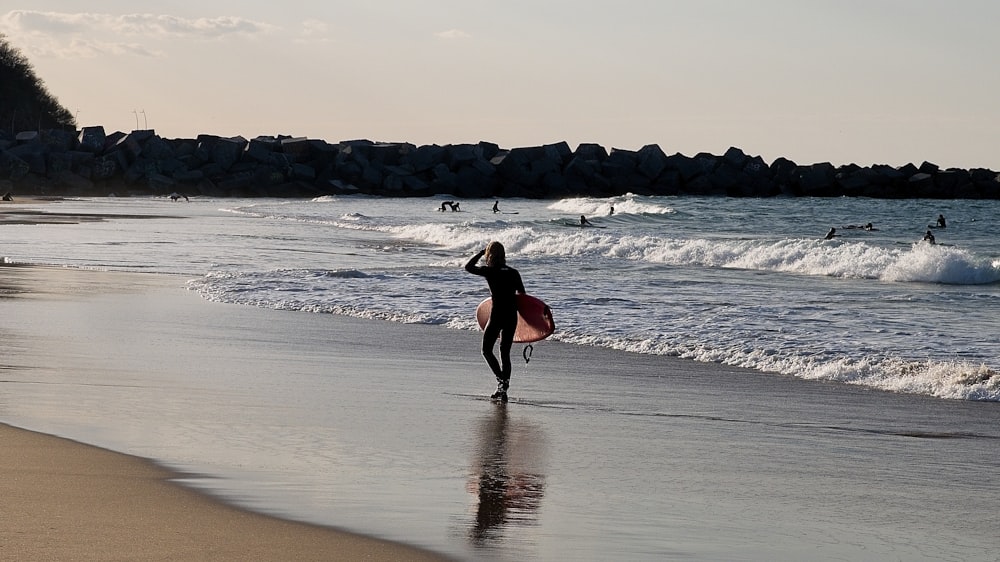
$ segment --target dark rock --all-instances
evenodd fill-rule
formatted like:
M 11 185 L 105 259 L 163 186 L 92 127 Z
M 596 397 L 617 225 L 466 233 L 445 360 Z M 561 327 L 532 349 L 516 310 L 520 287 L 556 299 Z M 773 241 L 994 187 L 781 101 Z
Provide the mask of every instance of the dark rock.
M 192 184 L 196 184 L 206 178 L 203 171 L 199 170 L 184 170 L 180 171 L 173 172 L 172 178 L 179 183 Z
M 425 145 L 417 148 L 414 152 L 409 155 L 408 161 L 415 171 L 419 172 L 428 171 L 444 161 L 447 156 L 447 149 L 437 145 Z
M 310 181 L 315 179 L 317 174 L 315 169 L 305 164 L 296 163 L 291 166 L 292 177 L 299 180 Z
M 578 154 L 571 159 L 564 169 L 565 175 L 580 178 L 588 178 L 596 175 L 601 172 L 601 160 L 584 158 L 582 155 Z
M 667 156 L 658 145 L 646 145 L 638 151 L 637 157 L 638 161 L 637 169 L 642 175 L 651 180 L 655 180 L 667 167 Z
M 565 142 L 503 150 L 494 143 L 416 146 L 408 143 L 378 143 L 363 139 L 335 142 L 287 136 L 253 138 L 200 135 L 195 139 L 162 139 L 152 129 L 106 134 L 102 127 L 87 127 L 77 132 L 57 130 L 15 133 L 0 130 L 0 178 L 20 193 L 106 193 L 111 190 L 133 194 L 151 194 L 183 185 L 187 192 L 218 196 L 311 196 L 329 193 L 365 193 L 394 196 L 425 196 L 447 193 L 469 198 L 503 196 L 554 197 L 581 195 L 600 197 L 624 194 L 699 195 L 750 197 L 791 196 L 834 196 L 960 198 L 1000 198 L 998 173 L 985 169 L 942 169 L 930 162 L 893 167 L 885 165 L 861 166 L 849 164 L 835 168 L 826 162 L 802 166 L 782 157 L 770 164 L 733 146 L 721 156 L 703 152 L 691 157 L 678 153 L 668 156 L 655 144 L 637 150 L 606 149 L 594 143 L 580 144 L 573 152 Z
M 76 144 L 76 136 L 75 132 L 60 129 L 44 130 L 41 135 L 41 140 L 52 152 L 65 152 L 74 149 Z
M 174 157 L 172 146 L 165 140 L 158 136 L 152 136 L 145 141 L 142 145 L 142 154 L 146 157 L 153 160 L 166 160 Z
M 284 139 L 280 141 L 281 152 L 288 156 L 289 162 L 296 163 L 305 162 L 310 158 L 312 145 L 310 141 L 304 137 L 297 137 Z
M 931 198 L 936 196 L 936 192 L 932 174 L 918 172 L 908 178 L 908 188 L 910 195 L 924 198 Z
M 548 145 L 544 145 L 544 147 L 547 159 L 548 159 L 556 163 L 557 167 L 560 169 L 572 158 L 573 154 L 568 144 L 564 141 Z
M 93 126 L 91 127 L 84 127 L 80 132 L 78 138 L 78 149 L 84 151 L 94 153 L 98 153 L 104 150 L 107 137 L 103 126 Z
M 689 182 L 698 176 L 703 174 L 703 168 L 693 159 L 678 153 L 668 157 L 667 162 L 668 167 L 675 170 L 679 173 L 682 182 Z
M 835 170 L 834 166 L 828 162 L 824 162 L 798 168 L 798 184 L 803 195 L 817 197 L 827 197 L 836 195 L 834 174 Z
M 244 138 L 237 136 L 238 137 L 220 138 L 213 144 L 210 151 L 210 161 L 214 162 L 221 166 L 226 171 L 238 162 L 239 162 L 247 143 Z
M 937 165 L 926 161 L 925 161 L 918 167 L 919 172 L 926 173 L 932 175 L 937 173 L 941 170 Z
M 585 160 L 594 160 L 599 162 L 605 160 L 608 156 L 607 150 L 601 145 L 591 143 L 579 144 L 574 156 L 575 158 L 579 158 Z
M 633 151 L 620 149 L 612 149 L 608 157 L 601 164 L 602 174 L 614 183 L 615 178 L 621 178 L 630 175 L 636 171 L 638 162 L 637 153 Z
M 0 179 L 9 180 L 16 182 L 26 177 L 31 170 L 30 166 L 27 162 L 15 155 L 5 151 L 0 154 Z
M 47 147 L 39 142 L 33 142 L 14 146 L 7 150 L 6 153 L 26 163 L 28 167 L 28 172 L 39 175 L 45 175 L 46 169 L 46 157 L 48 152 Z
M 71 171 L 73 159 L 71 154 L 67 151 L 61 151 L 57 152 L 48 152 L 46 159 L 46 173 L 49 177 L 54 178 Z
M 446 145 L 449 166 L 453 169 L 482 157 L 476 145 L 468 144 L 458 144 L 454 145 Z
M 730 147 L 723 156 L 722 160 L 735 169 L 742 169 L 745 165 L 748 157 L 741 149 L 734 147 Z

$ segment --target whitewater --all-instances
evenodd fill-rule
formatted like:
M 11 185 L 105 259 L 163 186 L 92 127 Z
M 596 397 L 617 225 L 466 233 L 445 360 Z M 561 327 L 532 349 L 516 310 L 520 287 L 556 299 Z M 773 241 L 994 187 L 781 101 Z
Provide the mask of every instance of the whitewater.
M 567 343 L 745 367 L 789 376 L 948 399 L 1000 401 L 1000 346 L 992 333 L 1000 310 L 1000 253 L 995 238 L 1000 203 L 991 201 L 694 198 L 630 196 L 552 200 L 500 199 L 495 214 L 492 200 L 461 200 L 460 212 L 439 211 L 441 199 L 320 196 L 315 199 L 198 199 L 176 203 L 164 198 L 74 198 L 45 206 L 48 212 L 156 215 L 134 229 L 135 218 L 50 226 L 42 238 L 32 226 L 8 226 L 2 252 L 9 263 L 38 263 L 111 270 L 161 272 L 190 276 L 189 288 L 209 300 L 305 313 L 330 313 L 475 331 L 473 310 L 488 294 L 484 283 L 462 271 L 466 260 L 493 239 L 502 242 L 530 292 L 552 306 L 558 328 L 553 338 Z M 948 228 L 934 229 L 937 245 L 920 240 L 939 213 L 947 216 Z M 581 214 L 599 228 L 580 228 Z M 838 229 L 836 239 L 822 239 L 831 227 Z M 534 353 L 544 355 L 544 343 Z

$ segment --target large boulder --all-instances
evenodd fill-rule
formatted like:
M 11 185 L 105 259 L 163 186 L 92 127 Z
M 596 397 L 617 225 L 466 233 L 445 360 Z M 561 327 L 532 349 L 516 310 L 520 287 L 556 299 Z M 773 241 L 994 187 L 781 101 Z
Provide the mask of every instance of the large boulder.
M 107 137 L 103 126 L 91 126 L 82 128 L 78 136 L 78 150 L 94 153 L 99 153 L 103 151 Z
M 6 151 L 0 152 L 0 179 L 15 181 L 15 182 L 20 180 L 27 176 L 31 169 L 30 165 L 25 161 L 19 157 Z
M 658 178 L 663 171 L 667 168 L 667 156 L 658 145 L 652 144 L 642 147 L 638 152 L 637 157 L 638 161 L 637 168 L 638 172 L 650 180 L 654 180 Z
M 576 158 L 584 160 L 594 160 L 599 162 L 605 160 L 609 155 L 606 149 L 602 145 L 591 143 L 581 143 L 577 148 L 573 155 Z
M 830 162 L 826 162 L 805 166 L 799 167 L 797 172 L 799 189 L 801 189 L 802 195 L 817 197 L 823 197 L 836 196 L 835 183 L 835 168 Z
M 211 135 L 199 135 L 196 155 L 204 161 L 214 163 L 224 171 L 228 170 L 240 160 L 248 141 L 242 137 L 219 137 Z
M 423 172 L 431 170 L 437 165 L 445 161 L 448 156 L 448 148 L 437 145 L 424 145 L 417 148 L 409 154 L 407 160 L 410 166 L 417 172 Z

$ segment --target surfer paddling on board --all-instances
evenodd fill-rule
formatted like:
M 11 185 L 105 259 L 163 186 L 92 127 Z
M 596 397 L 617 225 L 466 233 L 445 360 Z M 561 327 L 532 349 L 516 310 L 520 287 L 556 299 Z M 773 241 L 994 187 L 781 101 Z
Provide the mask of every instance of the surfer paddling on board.
M 493 304 L 489 319 L 484 329 L 482 343 L 482 353 L 498 382 L 497 390 L 490 398 L 506 403 L 512 367 L 510 353 L 514 340 L 518 318 L 515 294 L 526 294 L 520 274 L 517 270 L 507 266 L 504 247 L 500 242 L 492 241 L 468 261 L 465 267 L 467 272 L 485 277 L 489 287 Z M 494 352 L 494 347 L 499 337 L 500 343 L 500 357 L 499 362 Z M 479 266 L 478 261 L 485 256 L 485 266 Z

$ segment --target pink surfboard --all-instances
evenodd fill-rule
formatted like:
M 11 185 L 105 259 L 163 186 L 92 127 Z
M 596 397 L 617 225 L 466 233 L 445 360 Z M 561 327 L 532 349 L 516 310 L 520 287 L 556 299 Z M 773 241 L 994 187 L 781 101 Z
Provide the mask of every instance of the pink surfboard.
M 555 329 L 554 320 L 550 308 L 541 300 L 532 296 L 523 294 L 517 294 L 518 320 L 514 337 L 514 343 L 529 343 L 539 341 L 551 335 Z M 488 298 L 480 303 L 476 311 L 477 320 L 481 329 L 484 329 L 488 321 L 492 308 L 492 299 Z

